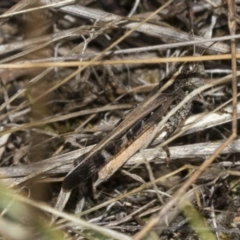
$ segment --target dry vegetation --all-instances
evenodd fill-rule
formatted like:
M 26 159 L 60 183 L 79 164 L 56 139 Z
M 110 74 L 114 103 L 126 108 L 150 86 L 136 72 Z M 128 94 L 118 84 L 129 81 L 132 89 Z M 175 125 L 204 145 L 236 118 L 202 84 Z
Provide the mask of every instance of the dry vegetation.
M 1 209 L 0 228 L 1 239 L 137 239 L 233 239 L 240 239 L 240 186 L 239 182 L 240 142 L 236 133 L 236 122 L 240 115 L 232 113 L 232 102 L 240 113 L 240 103 L 232 89 L 237 89 L 236 79 L 239 74 L 235 67 L 235 38 L 239 37 L 239 9 L 236 2 L 236 13 L 228 24 L 228 18 L 231 14 L 231 1 L 217 0 L 176 0 L 172 1 L 156 0 L 129 1 L 125 0 L 81 0 L 77 1 L 33 0 L 0 0 L 1 23 L 0 48 L 1 57 L 0 62 L 0 150 L 1 164 L 0 169 L 2 181 L 0 192 L 0 205 Z M 134 106 L 141 102 L 156 84 L 164 77 L 175 69 L 178 61 L 203 61 L 206 73 L 204 90 L 201 95 L 212 105 L 210 112 L 199 104 L 194 104 L 191 115 L 185 124 L 168 144 L 171 155 L 170 164 L 166 164 L 166 154 L 159 145 L 152 145 L 136 154 L 108 180 L 99 185 L 95 190 L 91 186 L 96 181 L 97 176 L 87 184 L 88 193 L 83 199 L 79 188 L 74 189 L 64 210 L 54 208 L 58 198 L 64 176 L 74 167 L 74 160 L 84 153 L 88 151 L 113 129 L 118 121 Z M 196 176 L 202 163 L 206 163 L 203 174 Z M 213 152 L 220 147 L 220 154 Z M 217 38 L 209 43 L 208 38 Z M 154 12 L 164 5 L 160 12 Z M 56 221 L 51 223 L 52 215 Z M 236 44 L 236 53 L 240 51 Z M 225 110 L 218 111 L 217 106 Z

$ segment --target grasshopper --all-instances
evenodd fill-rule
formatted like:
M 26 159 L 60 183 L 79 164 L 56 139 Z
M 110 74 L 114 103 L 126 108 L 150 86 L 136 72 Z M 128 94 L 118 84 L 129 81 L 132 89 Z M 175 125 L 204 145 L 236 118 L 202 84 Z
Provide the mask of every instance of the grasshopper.
M 91 176 L 100 171 L 103 177 L 99 181 L 97 185 L 101 182 L 106 180 L 133 155 L 142 148 L 150 135 L 156 126 L 171 108 L 178 104 L 185 96 L 198 87 L 202 86 L 204 83 L 204 69 L 202 63 L 184 63 L 170 75 L 164 78 L 149 94 L 143 102 L 142 102 L 129 113 L 128 113 L 124 119 L 119 122 L 115 129 L 103 138 L 93 149 L 76 160 L 78 164 L 73 170 L 68 173 L 63 182 L 63 191 L 69 191 L 76 187 L 85 183 Z M 166 133 L 162 140 L 166 140 L 179 126 L 189 115 L 192 105 L 192 99 L 190 101 L 178 110 L 167 122 L 164 127 Z

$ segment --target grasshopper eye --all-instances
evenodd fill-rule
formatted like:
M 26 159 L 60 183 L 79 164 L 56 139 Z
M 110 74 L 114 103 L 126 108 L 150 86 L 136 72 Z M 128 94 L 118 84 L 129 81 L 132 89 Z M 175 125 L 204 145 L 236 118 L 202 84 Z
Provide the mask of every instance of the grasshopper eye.
M 192 64 L 189 65 L 189 70 L 192 71 L 193 71 L 194 68 Z

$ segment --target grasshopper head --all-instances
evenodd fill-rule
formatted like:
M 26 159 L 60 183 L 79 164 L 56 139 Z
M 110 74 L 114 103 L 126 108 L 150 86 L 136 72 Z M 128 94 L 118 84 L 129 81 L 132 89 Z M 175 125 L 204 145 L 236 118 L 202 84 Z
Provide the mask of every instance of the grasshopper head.
M 202 86 L 204 85 L 205 71 L 204 67 L 202 63 L 203 62 L 189 62 L 191 63 L 186 63 L 186 64 L 182 70 L 184 74 L 185 74 L 187 78 L 189 83 L 193 85 L 197 88 Z

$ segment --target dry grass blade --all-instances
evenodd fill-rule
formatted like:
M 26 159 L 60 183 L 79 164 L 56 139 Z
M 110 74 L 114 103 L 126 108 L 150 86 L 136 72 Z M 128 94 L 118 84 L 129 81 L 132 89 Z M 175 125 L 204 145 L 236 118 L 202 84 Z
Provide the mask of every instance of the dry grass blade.
M 0 149 L 1 163 L 0 167 L 1 181 L 6 187 L 0 186 L 1 203 L 0 237 L 11 239 L 142 239 L 146 240 L 161 239 L 239 239 L 239 198 L 240 140 L 237 135 L 239 131 L 240 107 L 238 88 L 240 48 L 236 44 L 239 38 L 239 4 L 232 0 L 224 1 L 199 0 L 141 1 L 46 0 L 34 1 L 1 0 L 0 5 Z M 133 155 L 131 150 L 121 152 L 125 157 L 131 156 L 122 167 L 120 160 L 118 166 L 112 161 L 84 184 L 68 193 L 61 186 L 65 177 L 74 167 L 74 161 L 90 151 L 105 138 L 113 140 L 115 135 L 128 141 L 128 145 L 140 149 L 129 141 L 133 129 L 143 125 L 150 115 L 155 114 L 156 108 L 148 102 L 143 108 L 148 114 L 139 111 L 139 105 L 154 96 L 152 88 L 158 86 L 159 95 L 153 102 L 164 112 L 150 129 L 150 134 L 145 131 L 138 139 L 144 147 Z M 201 62 L 205 65 L 205 86 L 188 88 L 183 84 L 176 84 L 174 77 L 161 81 L 167 76 L 177 76 L 180 69 L 178 62 Z M 178 114 L 186 107 L 192 110 L 190 115 L 168 138 L 169 124 L 180 119 Z M 130 135 L 116 135 L 116 129 L 123 121 Z M 139 122 L 133 121 L 139 114 L 143 117 Z M 169 156 L 163 147 L 170 151 L 170 161 L 165 164 Z M 104 171 L 111 168 L 111 162 L 115 166 L 114 171 Z M 130 112 L 137 116 L 125 117 Z
M 140 239 L 155 225 L 159 222 L 159 219 L 163 218 L 166 213 L 178 202 L 188 189 L 207 168 L 216 158 L 220 154 L 224 148 L 230 144 L 237 136 L 237 107 L 236 109 L 237 103 L 237 89 L 236 66 L 236 47 L 235 42 L 233 39 L 231 42 L 232 64 L 233 76 L 232 81 L 233 101 L 232 106 L 233 110 L 232 133 L 226 141 L 219 147 L 215 151 L 200 167 L 181 187 L 175 194 L 171 200 L 167 203 L 159 213 L 157 217 L 153 218 L 143 230 L 139 232 L 137 236 L 133 239 L 137 240 Z M 231 34 L 235 34 L 236 27 L 235 12 L 236 12 L 235 7 L 235 1 L 230 0 L 228 1 L 229 13 L 229 28 Z M 179 206 L 180 208 L 184 208 L 184 206 Z

